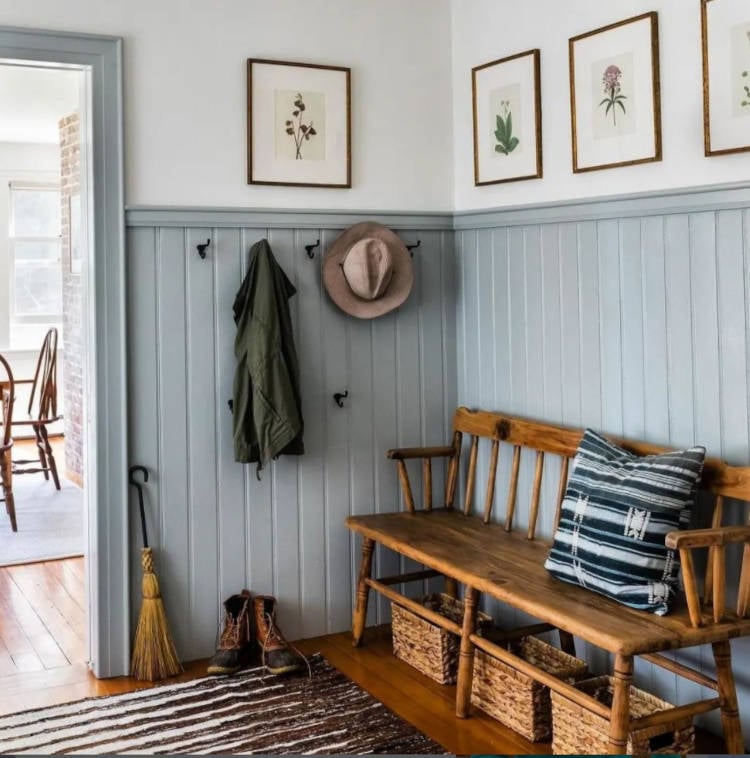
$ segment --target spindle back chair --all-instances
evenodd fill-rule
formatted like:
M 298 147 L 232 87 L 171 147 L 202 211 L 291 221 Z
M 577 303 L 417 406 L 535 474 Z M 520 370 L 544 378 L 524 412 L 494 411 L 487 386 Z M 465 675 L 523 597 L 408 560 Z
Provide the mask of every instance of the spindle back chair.
M 27 408 L 28 417 L 14 419 L 12 425 L 18 427 L 30 427 L 34 433 L 37 450 L 38 459 L 18 459 L 14 461 L 14 473 L 19 475 L 24 474 L 43 473 L 47 481 L 51 474 L 56 490 L 61 489 L 58 471 L 52 447 L 49 441 L 48 426 L 63 418 L 58 412 L 57 393 L 57 357 L 58 333 L 56 328 L 51 328 L 46 334 L 41 347 L 33 379 L 16 380 L 16 385 L 27 384 L 31 386 Z
M 0 485 L 3 495 L 2 499 L 5 503 L 6 513 L 8 514 L 13 532 L 17 532 L 17 527 L 14 498 L 12 486 L 12 455 L 13 439 L 11 435 L 14 402 L 15 398 L 15 384 L 13 374 L 9 364 L 4 356 L 0 355 L 0 420 L 2 433 L 0 437 Z

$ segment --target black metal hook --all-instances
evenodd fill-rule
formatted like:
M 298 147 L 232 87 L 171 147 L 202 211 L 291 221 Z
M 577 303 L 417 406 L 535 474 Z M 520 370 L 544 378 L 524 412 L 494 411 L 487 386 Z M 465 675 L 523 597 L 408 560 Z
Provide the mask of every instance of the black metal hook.
M 314 249 L 320 246 L 320 238 L 313 244 L 309 244 L 304 246 L 306 251 L 307 256 L 310 260 L 314 258 Z
M 205 244 L 198 244 L 197 247 L 198 253 L 201 259 L 205 260 L 207 254 L 206 249 L 211 243 L 210 237 Z
M 348 390 L 344 391 L 346 392 L 340 393 L 341 392 L 334 393 L 333 398 L 339 408 L 343 408 L 344 406 L 343 400 L 349 396 Z
M 410 245 L 406 245 L 407 251 L 408 249 L 412 258 L 414 255 L 413 251 L 421 246 L 421 240 L 418 239 L 416 243 Z
M 149 474 L 147 469 L 141 465 L 132 465 L 129 470 L 129 483 L 137 488 L 140 515 L 143 539 L 143 543 L 144 548 L 148 548 L 148 543 L 144 504 L 143 489 L 143 485 L 133 476 L 137 472 L 142 473 L 145 484 L 149 479 Z

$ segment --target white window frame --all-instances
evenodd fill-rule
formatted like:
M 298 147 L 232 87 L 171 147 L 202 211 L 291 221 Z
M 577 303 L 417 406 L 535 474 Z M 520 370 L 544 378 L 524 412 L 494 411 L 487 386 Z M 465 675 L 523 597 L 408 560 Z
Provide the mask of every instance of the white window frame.
M 56 192 L 59 200 L 61 196 L 61 188 L 59 183 L 49 182 L 26 182 L 10 181 L 9 186 L 8 236 L 9 246 L 9 266 L 8 270 L 9 304 L 9 312 L 10 324 L 24 324 L 61 325 L 63 318 L 62 297 L 59 313 L 28 315 L 17 315 L 16 310 L 15 272 L 16 262 L 15 246 L 17 242 L 53 242 L 57 244 L 61 286 L 63 277 L 62 240 L 60 231 L 54 236 L 17 236 L 14 229 L 13 198 L 14 191 L 33 190 Z M 49 262 L 45 258 L 43 262 Z

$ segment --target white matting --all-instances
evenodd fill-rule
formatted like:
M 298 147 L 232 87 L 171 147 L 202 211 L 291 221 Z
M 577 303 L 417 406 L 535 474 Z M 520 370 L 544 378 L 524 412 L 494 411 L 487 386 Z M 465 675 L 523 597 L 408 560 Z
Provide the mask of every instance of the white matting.
M 18 532 L 12 532 L 9 518 L 5 512 L 5 504 L 0 502 L 0 566 L 28 563 L 83 555 L 83 491 L 71 482 L 61 478 L 61 490 L 57 492 L 52 481 L 46 481 L 41 474 L 14 476 L 13 485 Z

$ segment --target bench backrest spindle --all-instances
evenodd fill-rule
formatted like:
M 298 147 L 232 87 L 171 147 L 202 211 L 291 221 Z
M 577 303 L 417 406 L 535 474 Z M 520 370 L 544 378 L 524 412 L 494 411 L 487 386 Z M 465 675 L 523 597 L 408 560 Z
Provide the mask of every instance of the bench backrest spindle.
M 446 478 L 445 507 L 449 509 L 453 508 L 456 493 L 463 434 L 459 431 L 454 431 L 452 444 L 453 452 L 450 461 Z
M 404 460 L 397 460 L 399 478 L 406 505 L 409 512 L 414 513 L 415 509 L 414 501 L 407 470 L 406 465 Z
M 423 458 L 423 496 L 424 510 L 428 512 L 432 510 L 432 502 L 433 498 L 432 491 L 432 473 L 431 458 Z
M 709 557 L 706 568 L 704 592 L 704 603 L 707 604 L 711 603 L 713 596 L 713 578 L 714 574 L 713 557 L 714 548 L 709 548 Z M 724 499 L 722 495 L 717 495 L 715 499 L 711 527 L 716 528 L 721 526 L 723 522 L 723 513 Z
M 499 440 L 496 439 L 492 441 L 492 447 L 489 467 L 489 471 L 486 495 L 483 516 L 483 520 L 485 524 L 490 523 L 494 498 L 497 469 L 499 458 Z
M 506 513 L 505 530 L 509 532 L 512 528 L 515 511 L 518 481 L 519 476 L 520 464 L 521 446 L 515 445 L 513 453 L 512 466 L 507 498 Z
M 475 486 L 479 437 L 478 435 L 472 435 L 469 458 L 469 465 L 466 484 L 465 497 L 463 511 L 465 515 L 470 515 L 472 506 L 473 497 Z
M 567 485 L 569 469 L 569 457 L 562 457 L 561 463 L 561 467 L 556 504 L 556 509 L 553 528 L 553 532 L 557 530 L 561 516 L 562 506 Z
M 536 526 L 538 518 L 540 496 L 543 472 L 544 456 L 544 451 L 537 451 L 535 472 L 531 499 L 529 520 L 527 538 L 532 541 L 535 538 Z

